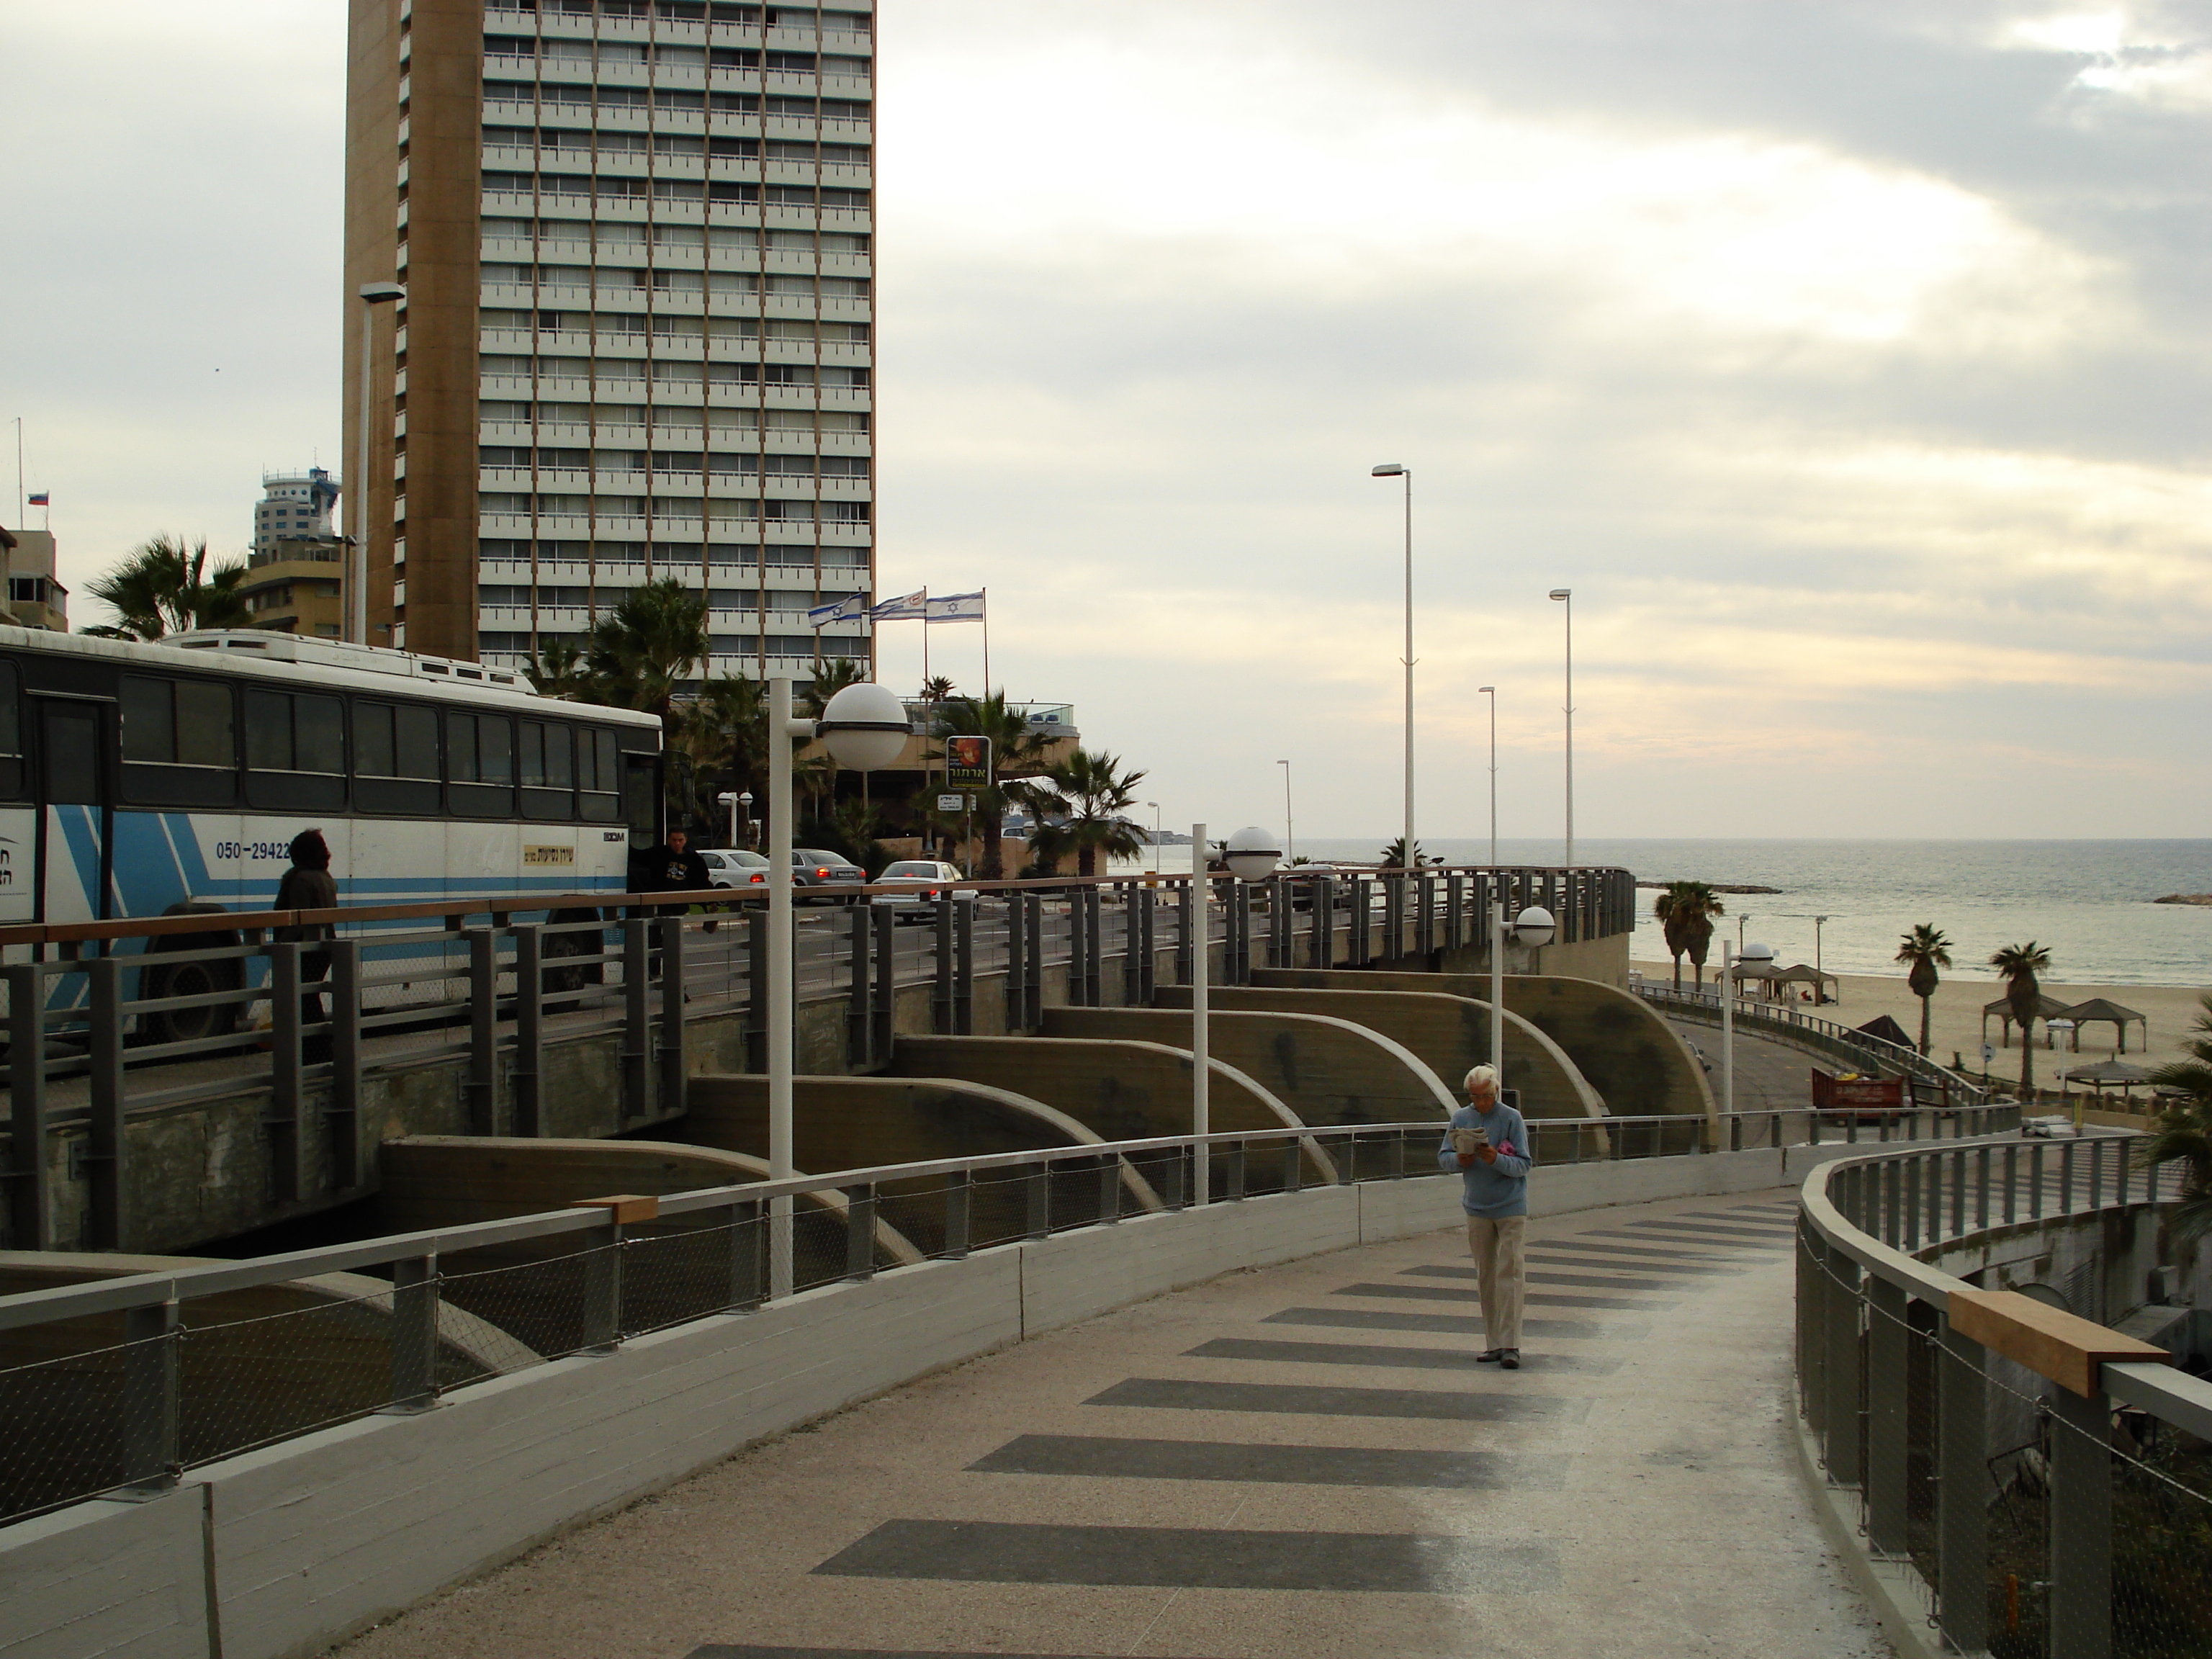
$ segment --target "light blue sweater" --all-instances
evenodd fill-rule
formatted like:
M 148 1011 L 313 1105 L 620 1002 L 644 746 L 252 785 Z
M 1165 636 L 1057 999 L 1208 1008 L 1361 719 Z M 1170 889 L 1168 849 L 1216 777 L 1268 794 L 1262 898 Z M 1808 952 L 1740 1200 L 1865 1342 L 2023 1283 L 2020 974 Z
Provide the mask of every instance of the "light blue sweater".
M 1486 1114 L 1479 1113 L 1470 1105 L 1458 1109 L 1449 1121 L 1451 1128 L 1481 1127 L 1499 1156 L 1490 1164 L 1478 1160 L 1462 1172 L 1449 1132 L 1443 1136 L 1439 1152 L 1439 1166 L 1447 1172 L 1460 1171 L 1463 1178 L 1462 1207 L 1466 1214 L 1493 1219 L 1527 1215 L 1527 1178 L 1533 1164 L 1533 1151 L 1525 1121 L 1516 1109 L 1499 1102 Z

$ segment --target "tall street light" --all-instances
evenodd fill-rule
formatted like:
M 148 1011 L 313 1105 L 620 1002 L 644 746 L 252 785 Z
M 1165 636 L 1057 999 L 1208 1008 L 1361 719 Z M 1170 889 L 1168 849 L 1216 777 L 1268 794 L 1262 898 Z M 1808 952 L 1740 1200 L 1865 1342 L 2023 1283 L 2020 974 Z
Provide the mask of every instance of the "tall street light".
M 1478 692 L 1489 697 L 1490 728 L 1490 814 L 1491 830 L 1490 865 L 1494 871 L 1498 862 L 1498 838 L 1497 784 L 1496 688 L 1492 686 L 1478 687 Z
M 1210 1054 L 1207 992 L 1209 972 L 1211 881 L 1206 825 L 1193 825 L 1193 915 L 1194 921 L 1192 992 L 1193 1134 L 1201 1141 L 1194 1149 L 1194 1204 L 1205 1205 L 1210 1199 L 1210 1153 L 1202 1139 L 1210 1133 Z M 1224 844 L 1224 863 L 1233 878 L 1251 883 L 1266 879 L 1279 866 L 1282 855 L 1269 831 L 1249 826 L 1234 833 Z
M 1815 915 L 1816 939 L 1815 965 L 1816 975 L 1821 973 L 1824 965 L 1822 959 L 1822 930 L 1826 921 L 1831 919 L 1827 915 Z M 1814 992 L 1816 1005 L 1826 1003 L 1825 980 L 1816 979 Z
M 1509 942 L 1531 951 L 1549 945 L 1556 931 L 1556 920 L 1550 911 L 1534 904 L 1523 909 L 1515 919 L 1510 929 L 1506 925 L 1504 903 L 1493 878 L 1490 917 L 1490 1062 L 1498 1071 L 1501 1091 L 1504 1081 L 1504 950 Z
M 1289 863 L 1296 864 L 1294 826 L 1292 814 L 1291 763 L 1287 759 L 1279 759 L 1277 763 L 1283 768 L 1285 805 L 1285 857 Z
M 1413 531 L 1411 507 L 1411 471 L 1401 464 L 1389 463 L 1374 465 L 1370 477 L 1404 478 L 1404 802 L 1401 866 L 1409 871 L 1416 866 L 1414 829 L 1415 775 L 1414 752 Z
M 820 722 L 793 718 L 793 681 L 786 676 L 769 680 L 769 830 L 767 1036 L 769 1089 L 769 1179 L 784 1180 L 793 1177 L 794 1074 L 793 784 L 792 741 L 822 738 L 836 766 L 864 773 L 884 768 L 899 757 L 911 732 L 910 718 L 899 697 L 882 685 L 864 682 L 842 688 L 824 705 Z M 770 1290 L 773 1297 L 788 1296 L 793 1289 L 792 1200 L 787 1195 L 771 1200 Z
M 1571 589 L 1559 588 L 1549 591 L 1549 599 L 1565 605 L 1565 693 L 1564 708 L 1565 721 L 1565 866 L 1571 868 L 1575 865 L 1572 754 L 1572 714 Z
M 359 377 L 357 466 L 351 487 L 355 496 L 355 533 L 349 554 L 345 583 L 345 637 L 355 643 L 369 644 L 367 597 L 372 368 L 372 319 L 378 306 L 405 301 L 407 289 L 395 282 L 366 283 L 357 292 L 362 306 Z

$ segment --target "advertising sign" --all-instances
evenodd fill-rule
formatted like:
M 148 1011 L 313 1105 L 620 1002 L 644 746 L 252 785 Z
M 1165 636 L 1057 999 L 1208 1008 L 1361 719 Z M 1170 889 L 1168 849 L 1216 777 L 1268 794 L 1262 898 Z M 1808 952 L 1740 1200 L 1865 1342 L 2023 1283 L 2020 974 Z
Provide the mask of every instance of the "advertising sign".
M 991 784 L 991 739 L 978 736 L 957 736 L 945 738 L 946 785 L 955 787 L 983 788 Z

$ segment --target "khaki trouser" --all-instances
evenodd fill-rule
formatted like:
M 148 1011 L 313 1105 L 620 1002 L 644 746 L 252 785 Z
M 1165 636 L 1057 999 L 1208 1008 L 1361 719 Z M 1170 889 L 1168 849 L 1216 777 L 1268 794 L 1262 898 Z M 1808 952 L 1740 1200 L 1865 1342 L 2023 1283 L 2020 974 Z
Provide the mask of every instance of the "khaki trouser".
M 1524 1216 L 1494 1219 L 1470 1216 L 1468 1220 L 1468 1246 L 1478 1271 L 1478 1287 L 1485 1319 L 1487 1346 L 1496 1349 L 1518 1349 L 1525 1292 Z

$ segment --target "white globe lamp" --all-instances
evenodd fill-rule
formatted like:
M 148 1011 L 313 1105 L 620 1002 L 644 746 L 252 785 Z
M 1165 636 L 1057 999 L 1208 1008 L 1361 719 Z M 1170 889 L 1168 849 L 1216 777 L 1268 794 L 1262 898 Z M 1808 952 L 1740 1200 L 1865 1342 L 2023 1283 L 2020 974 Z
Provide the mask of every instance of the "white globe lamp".
M 845 769 L 868 773 L 889 766 L 898 757 L 911 734 L 911 720 L 901 699 L 885 686 L 872 683 L 859 683 L 844 687 L 830 698 L 816 729 L 835 764 Z
M 1231 873 L 1247 883 L 1264 880 L 1274 873 L 1283 856 L 1279 839 L 1270 831 L 1252 825 L 1234 832 L 1224 844 L 1224 861 Z

